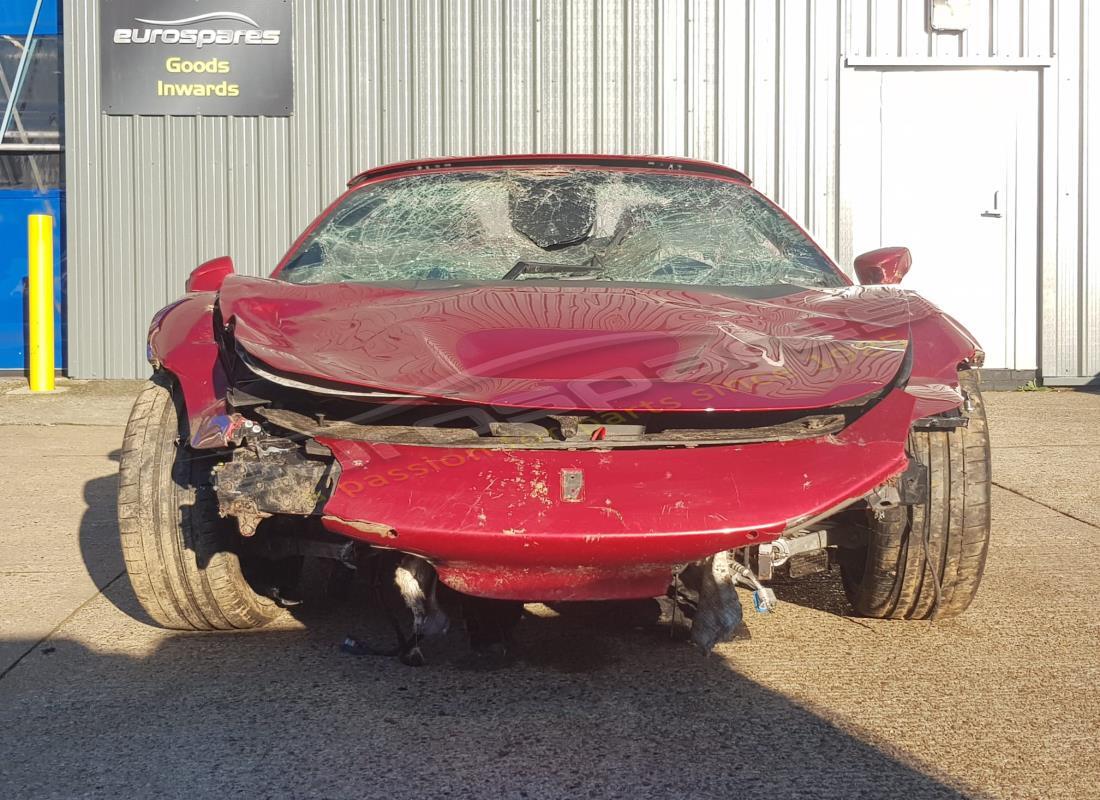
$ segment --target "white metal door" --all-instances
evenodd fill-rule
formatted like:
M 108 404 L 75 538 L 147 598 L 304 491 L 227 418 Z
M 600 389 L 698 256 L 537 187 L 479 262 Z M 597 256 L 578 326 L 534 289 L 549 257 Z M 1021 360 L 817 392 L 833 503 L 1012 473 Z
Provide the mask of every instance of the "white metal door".
M 1005 70 L 885 70 L 858 72 L 849 83 L 852 95 L 843 101 L 842 192 L 851 233 L 850 256 L 885 245 L 906 245 L 912 250 L 914 266 L 902 285 L 917 290 L 964 324 L 982 344 L 989 368 L 1033 369 L 1037 366 L 1038 80 L 1032 72 Z

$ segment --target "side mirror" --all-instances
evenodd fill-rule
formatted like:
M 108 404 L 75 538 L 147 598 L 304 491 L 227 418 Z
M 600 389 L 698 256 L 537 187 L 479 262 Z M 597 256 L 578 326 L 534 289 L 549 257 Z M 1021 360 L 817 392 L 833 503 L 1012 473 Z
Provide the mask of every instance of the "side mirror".
M 885 284 L 899 284 L 912 266 L 912 255 L 907 247 L 886 247 L 859 255 L 854 262 L 855 271 L 860 283 L 864 285 Z
M 225 278 L 234 273 L 234 265 L 230 256 L 220 256 L 204 263 L 195 268 L 190 274 L 185 285 L 185 292 L 214 292 L 219 290 Z

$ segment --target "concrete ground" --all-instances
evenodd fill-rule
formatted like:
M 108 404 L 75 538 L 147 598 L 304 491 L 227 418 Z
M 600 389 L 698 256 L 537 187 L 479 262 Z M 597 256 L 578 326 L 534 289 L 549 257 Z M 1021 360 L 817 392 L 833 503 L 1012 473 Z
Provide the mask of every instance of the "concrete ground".
M 948 797 L 1100 798 L 1100 395 L 1064 392 L 989 394 L 995 477 L 993 542 L 983 589 L 965 617 L 946 623 L 892 623 L 848 617 L 835 575 L 780 589 L 783 604 L 773 617 L 749 619 L 753 638 L 725 644 L 707 659 L 659 628 L 634 627 L 628 619 L 557 615 L 539 606 L 520 624 L 515 662 L 488 662 L 469 655 L 456 634 L 429 649 L 430 666 L 415 671 L 388 659 L 349 657 L 336 650 L 345 632 L 381 631 L 382 621 L 350 607 L 312 618 L 287 617 L 263 631 L 223 635 L 180 634 L 147 625 L 122 572 L 113 507 L 119 442 L 136 383 L 76 384 L 50 398 L 12 394 L 19 382 L 0 383 L 0 630 L 0 791 L 6 797 L 758 797 Z

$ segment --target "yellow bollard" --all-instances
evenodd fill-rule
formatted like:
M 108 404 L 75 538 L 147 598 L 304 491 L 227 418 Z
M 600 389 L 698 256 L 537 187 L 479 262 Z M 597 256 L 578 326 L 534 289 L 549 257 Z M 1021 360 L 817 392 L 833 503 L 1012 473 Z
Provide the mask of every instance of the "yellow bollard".
M 45 214 L 33 214 L 28 216 L 28 271 L 29 387 L 32 392 L 51 392 L 55 387 L 53 257 L 53 217 Z

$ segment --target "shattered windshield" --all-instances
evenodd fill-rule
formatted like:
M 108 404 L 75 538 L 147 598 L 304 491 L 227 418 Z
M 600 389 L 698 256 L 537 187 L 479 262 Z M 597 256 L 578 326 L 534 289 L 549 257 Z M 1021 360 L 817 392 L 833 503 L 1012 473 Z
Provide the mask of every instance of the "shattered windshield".
M 339 204 L 288 261 L 278 277 L 292 283 L 423 281 L 577 280 L 724 286 L 773 286 L 828 287 L 845 285 L 834 269 L 800 230 L 755 192 L 744 185 L 697 176 L 588 169 L 551 169 L 537 168 L 421 174 L 362 187 Z

